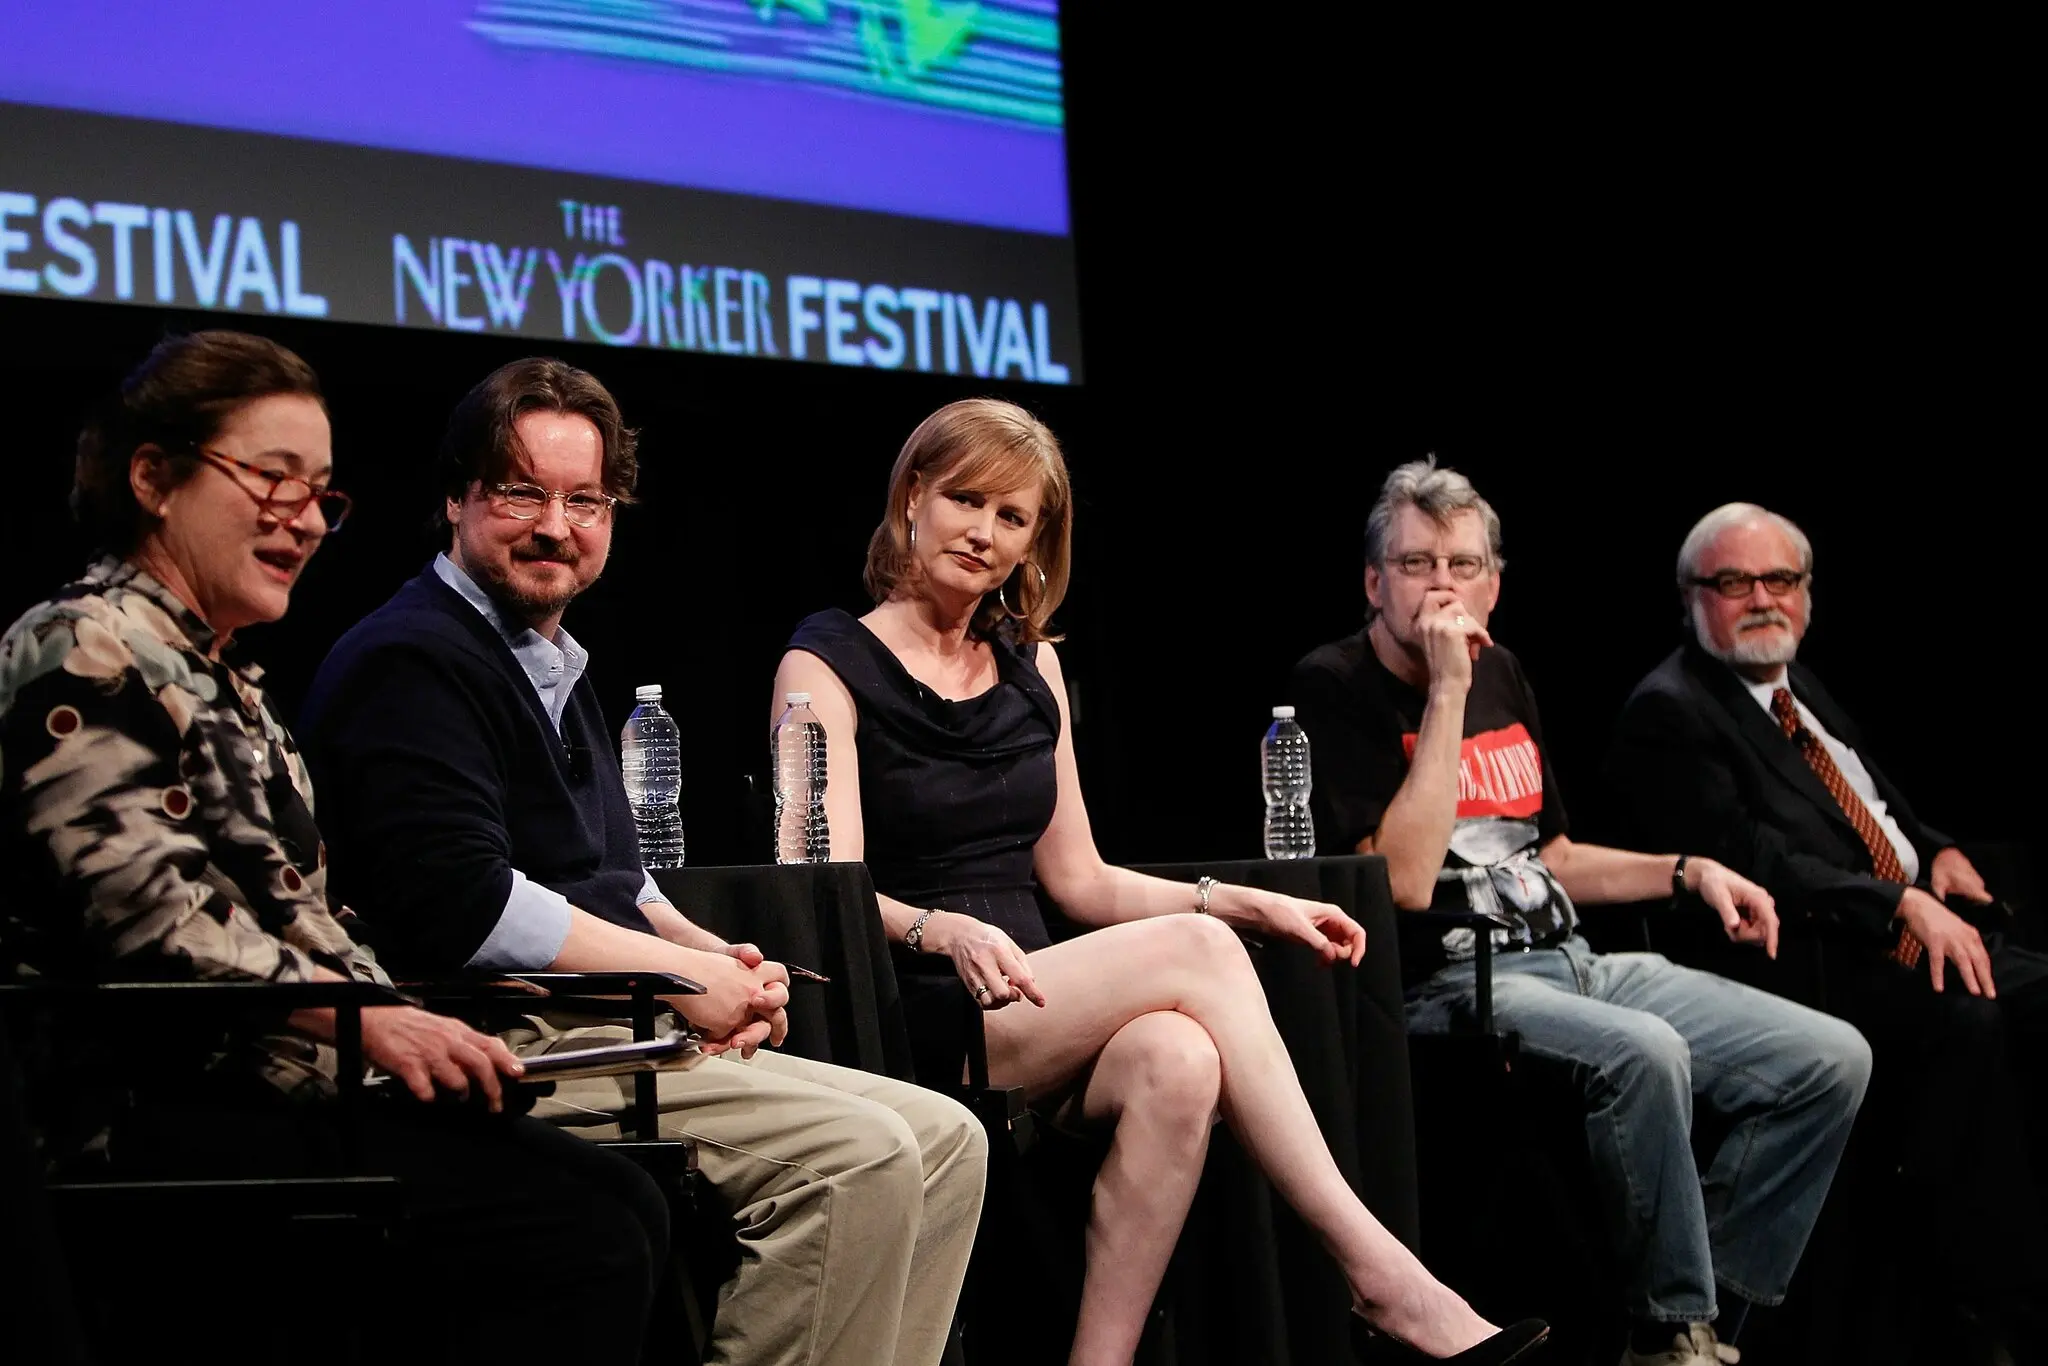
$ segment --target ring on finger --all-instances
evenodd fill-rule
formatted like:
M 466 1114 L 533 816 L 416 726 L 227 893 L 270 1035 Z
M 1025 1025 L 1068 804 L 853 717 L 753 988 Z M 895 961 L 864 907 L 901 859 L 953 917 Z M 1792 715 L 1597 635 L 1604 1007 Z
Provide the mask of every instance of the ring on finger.
M 985 1001 L 991 994 L 991 989 L 988 985 L 983 985 L 974 992 L 974 997 L 979 1001 Z

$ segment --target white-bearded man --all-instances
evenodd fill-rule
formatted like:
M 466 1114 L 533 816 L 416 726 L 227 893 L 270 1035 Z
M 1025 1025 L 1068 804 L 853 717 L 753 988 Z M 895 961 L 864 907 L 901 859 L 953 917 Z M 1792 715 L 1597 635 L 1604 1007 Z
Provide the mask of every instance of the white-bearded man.
M 1693 637 L 1644 678 L 1622 710 L 1607 772 L 1636 838 L 1698 848 L 1766 887 L 1780 908 L 1784 954 L 1775 966 L 1746 963 L 1702 944 L 1700 964 L 1816 1005 L 1859 1025 L 1879 1057 L 1880 1092 L 1871 1112 L 1898 1116 L 1898 1129 L 1877 1139 L 1895 1145 L 1908 1198 L 1894 1229 L 1909 1241 L 1914 1285 L 1959 1306 L 2024 1360 L 2048 1350 L 2043 1313 L 2048 1297 L 2042 1202 L 2043 1134 L 2027 1143 L 2025 1108 L 2048 1094 L 2048 958 L 2007 943 L 1983 913 L 1992 895 L 1953 839 L 1926 825 L 1872 757 L 1859 728 L 1795 656 L 1810 624 L 1814 562 L 1810 539 L 1791 521 L 1754 504 L 1717 507 L 1697 523 L 1678 554 L 1677 584 Z M 1960 670 L 1942 685 L 1967 682 Z

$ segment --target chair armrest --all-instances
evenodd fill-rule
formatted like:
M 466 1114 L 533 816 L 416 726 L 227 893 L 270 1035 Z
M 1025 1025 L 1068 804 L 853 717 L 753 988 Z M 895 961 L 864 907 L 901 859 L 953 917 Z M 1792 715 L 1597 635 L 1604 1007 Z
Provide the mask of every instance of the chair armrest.
M 360 1011 L 374 1006 L 419 1006 L 419 1000 L 381 984 L 359 981 L 327 982 L 184 981 L 109 983 L 37 978 L 0 983 L 0 1005 L 71 1009 L 82 1007 L 171 1009 L 185 1013 L 265 1011 L 280 1014 L 327 1007 L 335 1009 L 336 1087 L 343 1107 L 351 1106 L 362 1083 L 364 1068 Z M 348 1147 L 353 1145 L 352 1133 L 343 1140 Z
M 577 1008 L 588 1013 L 630 1015 L 632 1010 L 610 1008 L 622 1004 L 587 999 L 600 996 L 626 997 L 634 1004 L 661 996 L 706 994 L 704 985 L 676 974 L 647 971 L 569 973 L 547 972 L 492 973 L 471 977 L 403 983 L 405 989 L 424 998 L 453 1002 L 524 1001 L 557 998 L 572 994 Z
M 1440 922 L 1450 927 L 1462 926 L 1476 928 L 1482 925 L 1502 929 L 1513 929 L 1513 924 L 1506 917 L 1490 912 L 1456 911 L 1443 911 L 1432 909 L 1399 911 L 1402 916 L 1420 917 Z
M 705 994 L 708 989 L 700 983 L 677 974 L 647 971 L 548 973 L 521 972 L 503 975 L 513 981 L 528 983 L 553 990 L 574 990 L 579 993 L 612 994 L 690 995 Z
M 673 973 L 486 973 L 477 977 L 452 977 L 443 981 L 410 981 L 401 984 L 406 991 L 444 1001 L 527 1001 L 571 993 L 580 999 L 589 995 L 622 995 L 636 1000 L 664 995 L 705 995 L 705 985 Z
M 1504 917 L 1490 912 L 1428 910 L 1400 911 L 1401 916 L 1420 917 L 1447 928 L 1468 928 L 1474 930 L 1475 998 L 1476 1027 L 1479 1033 L 1494 1033 L 1492 991 L 1492 929 L 1513 930 L 1513 924 Z
M 453 1003 L 546 1003 L 580 1012 L 629 1019 L 637 1042 L 655 1038 L 656 1001 L 658 997 L 705 994 L 704 985 L 676 974 L 635 970 L 629 971 L 568 973 L 544 972 L 500 973 L 446 982 L 407 985 L 429 999 Z M 636 1072 L 630 1130 L 638 1144 L 660 1143 L 658 1085 L 653 1072 Z
M 681 975 L 649 971 L 617 971 L 611 972 L 490 974 L 471 978 L 405 984 L 406 989 L 427 1000 L 454 1004 L 547 1002 L 582 1013 L 631 1019 L 637 1040 L 653 1039 L 656 997 L 706 994 L 705 986 Z

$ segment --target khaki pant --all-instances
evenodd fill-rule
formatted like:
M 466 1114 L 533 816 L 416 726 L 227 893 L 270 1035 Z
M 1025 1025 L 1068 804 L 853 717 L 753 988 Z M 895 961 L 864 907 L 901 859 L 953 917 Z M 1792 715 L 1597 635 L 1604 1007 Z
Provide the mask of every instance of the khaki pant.
M 700 1170 L 733 1209 L 743 1262 L 722 1294 L 705 1364 L 716 1366 L 936 1366 L 944 1350 L 979 1217 L 986 1172 L 986 1138 L 978 1121 L 959 1103 L 913 1084 L 762 1050 L 751 1060 L 694 1053 L 657 1074 L 662 1132 L 696 1144 Z M 631 1076 L 564 1080 L 533 1114 L 593 1140 L 619 1137 L 619 1118 L 631 1105 Z M 538 1017 L 504 1037 L 523 1056 L 631 1038 L 629 1029 L 564 1017 Z

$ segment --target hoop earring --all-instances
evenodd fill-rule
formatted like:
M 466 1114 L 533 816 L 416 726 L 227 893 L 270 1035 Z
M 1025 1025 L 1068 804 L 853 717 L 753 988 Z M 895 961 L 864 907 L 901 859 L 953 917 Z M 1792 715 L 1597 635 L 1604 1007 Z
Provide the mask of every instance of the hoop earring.
M 908 549 L 914 552 L 916 545 L 916 526 L 915 521 L 907 518 L 906 522 L 908 535 Z
M 1014 619 L 1023 620 L 1027 614 L 1019 612 L 1011 606 L 1007 598 L 1007 580 L 998 590 L 999 603 L 1007 614 Z M 1030 561 L 1024 561 L 1023 565 L 1037 571 L 1040 587 L 1039 591 L 1042 597 L 1047 588 L 1047 577 L 1042 567 Z

